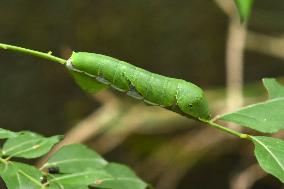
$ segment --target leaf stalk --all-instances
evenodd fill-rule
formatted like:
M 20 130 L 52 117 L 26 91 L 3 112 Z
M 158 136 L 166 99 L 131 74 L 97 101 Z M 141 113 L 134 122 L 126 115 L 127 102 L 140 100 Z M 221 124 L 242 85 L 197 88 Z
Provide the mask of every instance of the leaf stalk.
M 24 54 L 26 54 L 40 58 L 55 62 L 62 64 L 66 64 L 66 60 L 63 59 L 52 55 L 50 52 L 50 51 L 46 53 L 30 49 L 26 48 L 19 47 L 17 46 L 11 45 L 0 43 L 0 49 L 8 50 Z

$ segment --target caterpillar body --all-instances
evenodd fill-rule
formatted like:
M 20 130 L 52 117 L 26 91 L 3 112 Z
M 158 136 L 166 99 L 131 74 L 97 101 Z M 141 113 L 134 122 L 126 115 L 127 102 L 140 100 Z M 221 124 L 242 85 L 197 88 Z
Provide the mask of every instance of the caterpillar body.
M 80 73 L 82 77 L 86 77 L 89 79 L 95 80 L 101 84 L 100 88 L 104 86 L 109 86 L 130 96 L 137 99 L 142 100 L 146 103 L 152 105 L 157 105 L 189 117 L 197 119 L 209 119 L 210 115 L 207 102 L 201 89 L 197 86 L 189 82 L 179 79 L 171 78 L 156 74 L 137 67 L 126 62 L 107 56 L 99 54 L 82 52 L 74 52 L 67 62 L 66 65 L 68 69 L 75 73 Z

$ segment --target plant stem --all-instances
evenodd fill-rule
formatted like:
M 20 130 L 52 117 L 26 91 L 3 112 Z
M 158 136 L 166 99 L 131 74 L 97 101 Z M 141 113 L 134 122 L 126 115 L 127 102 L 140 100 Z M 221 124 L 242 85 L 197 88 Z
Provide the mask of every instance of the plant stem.
M 66 64 L 66 60 L 60 58 L 55 56 L 51 55 L 51 53 L 45 53 L 29 49 L 16 46 L 5 44 L 0 43 L 0 49 L 10 50 L 13 51 L 21 53 L 26 54 L 37 57 L 41 58 L 55 62 L 62 64 Z
M 208 125 L 212 127 L 222 131 L 238 137 L 242 139 L 245 139 L 250 140 L 250 136 L 247 134 L 241 133 L 232 129 L 228 128 L 216 123 L 211 120 L 207 120 L 199 119 L 199 121 L 200 121 L 207 124 Z

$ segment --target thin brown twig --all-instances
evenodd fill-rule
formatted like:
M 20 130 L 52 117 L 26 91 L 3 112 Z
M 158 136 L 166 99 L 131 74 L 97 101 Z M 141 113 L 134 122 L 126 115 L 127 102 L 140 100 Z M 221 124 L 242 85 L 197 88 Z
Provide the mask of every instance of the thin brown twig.
M 161 147 L 152 155 L 139 165 L 138 169 L 143 175 L 147 175 L 147 180 L 152 180 L 155 178 L 159 177 L 157 188 L 161 188 L 165 189 L 176 188 L 179 182 L 190 168 L 196 164 L 200 158 L 204 156 L 210 149 L 215 148 L 219 144 L 231 138 L 221 133 L 208 128 L 204 128 L 196 131 L 189 132 L 183 135 L 173 139 L 166 143 Z M 217 153 L 222 153 L 226 151 L 222 151 Z M 225 144 L 231 144 L 230 142 Z M 151 170 L 149 173 L 149 168 Z
M 246 38 L 246 27 L 240 24 L 238 17 L 234 16 L 236 17 L 231 17 L 229 25 L 228 37 L 227 38 L 226 61 L 227 84 L 227 112 L 233 111 L 242 106 L 243 102 L 243 97 L 242 93 L 243 89 L 243 65 L 244 49 Z
M 103 135 L 97 140 L 95 140 L 92 146 L 98 150 L 102 154 L 106 153 L 110 151 L 119 145 L 130 135 L 134 132 L 143 132 L 144 128 L 148 122 L 152 122 L 152 127 L 159 128 L 164 127 L 172 123 L 179 124 L 186 123 L 190 123 L 191 121 L 175 113 L 162 109 L 158 107 L 149 107 L 142 104 L 134 105 L 124 117 Z M 161 125 L 158 127 L 156 126 Z
M 248 32 L 246 47 L 247 49 L 253 51 L 268 55 L 283 59 L 284 59 L 284 37 L 282 36 L 278 37 L 274 37 L 267 35 L 254 32 L 250 31 L 251 32 Z
M 267 174 L 263 171 L 262 171 L 258 164 L 254 164 L 241 171 L 241 173 L 232 178 L 231 182 L 230 183 L 230 189 L 250 189 L 256 181 L 264 177 Z
M 246 36 L 246 24 L 241 24 L 233 1 L 221 0 L 215 0 L 216 4 L 223 10 L 229 18 L 229 23 L 227 40 L 226 47 L 226 86 L 227 88 L 226 109 L 222 110 L 225 112 L 230 112 L 235 110 L 239 108 L 243 105 L 243 93 L 242 95 L 243 87 L 243 74 L 244 60 L 243 62 L 245 48 Z M 228 127 L 238 130 L 241 129 L 236 125 L 229 122 Z

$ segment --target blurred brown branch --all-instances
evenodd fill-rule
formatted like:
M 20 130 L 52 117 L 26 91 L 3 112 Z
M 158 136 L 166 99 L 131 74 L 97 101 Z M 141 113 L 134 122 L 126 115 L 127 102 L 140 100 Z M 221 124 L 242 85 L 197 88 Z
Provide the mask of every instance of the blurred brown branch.
M 247 30 L 246 29 L 246 25 L 241 23 L 233 1 L 219 0 L 215 0 L 216 4 L 224 11 L 229 18 L 228 34 L 227 38 L 226 47 L 226 86 L 227 92 L 226 103 L 226 107 L 222 112 L 230 112 L 239 108 L 243 105 L 243 78 L 244 56 Z M 235 129 L 241 129 L 236 125 L 229 122 L 228 126 Z
M 259 166 L 258 164 L 254 164 L 243 170 L 238 174 L 233 177 L 231 181 L 231 189 L 250 189 L 256 181 L 264 177 L 266 174 Z
M 251 31 L 247 31 L 247 39 L 245 44 L 245 48 L 249 50 L 272 56 L 279 58 L 284 59 L 284 38 L 283 36 L 279 36 L 277 37 L 259 33 Z M 215 1 L 218 6 L 226 15 L 232 19 L 236 14 L 236 10 L 235 6 L 232 1 L 222 0 L 215 0 Z
M 94 141 L 94 148 L 98 150 L 101 153 L 107 153 L 120 144 L 130 135 L 134 132 L 143 132 L 143 129 L 146 133 L 150 128 L 143 128 L 151 122 L 152 128 L 152 132 L 154 128 L 156 131 L 158 128 L 163 130 L 167 130 L 167 126 L 172 125 L 170 124 L 175 124 L 179 125 L 183 123 L 190 123 L 191 121 L 179 115 L 169 111 L 163 109 L 159 107 L 149 107 L 139 103 L 133 106 L 130 110 L 127 115 L 126 115 L 116 124 L 97 140 Z M 139 115 L 139 117 L 136 116 Z
M 248 39 L 246 44 L 246 48 L 253 51 L 268 55 L 283 59 L 284 59 L 284 38 L 283 36 L 275 37 L 269 36 L 264 34 L 260 34 L 255 32 L 250 31 L 249 33 L 248 31 Z
M 243 89 L 243 67 L 244 63 L 243 61 L 244 53 L 244 49 L 246 38 L 246 29 L 245 25 L 241 25 L 238 16 L 233 17 L 233 15 L 230 20 L 227 40 L 226 59 L 227 89 L 227 106 L 226 111 L 230 112 L 242 106 L 243 102 L 243 97 L 242 93 Z

